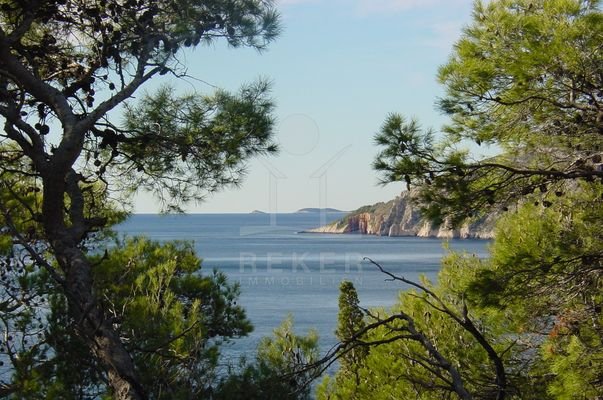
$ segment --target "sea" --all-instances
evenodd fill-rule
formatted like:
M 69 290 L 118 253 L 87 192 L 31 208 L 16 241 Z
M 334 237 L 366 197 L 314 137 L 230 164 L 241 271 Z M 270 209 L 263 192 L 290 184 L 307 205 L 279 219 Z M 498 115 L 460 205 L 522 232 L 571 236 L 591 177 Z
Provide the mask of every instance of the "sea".
M 325 352 L 337 343 L 334 333 L 337 321 L 339 286 L 343 279 L 355 283 L 361 307 L 390 307 L 396 303 L 400 291 L 409 288 L 399 282 L 391 282 L 366 257 L 378 263 L 386 270 L 412 280 L 418 280 L 422 275 L 435 282 L 442 257 L 449 251 L 465 252 L 480 257 L 487 257 L 489 241 L 464 239 L 445 240 L 433 238 L 401 237 L 388 237 L 354 234 L 320 234 L 303 232 L 343 217 L 344 213 L 309 212 L 284 214 L 189 214 L 175 215 L 135 214 L 117 227 L 119 233 L 131 236 L 142 235 L 158 241 L 185 240 L 193 242 L 198 256 L 203 259 L 203 270 L 208 273 L 215 269 L 224 272 L 231 281 L 239 283 L 241 291 L 240 301 L 255 329 L 248 337 L 236 339 L 222 347 L 223 365 L 235 365 L 242 356 L 252 360 L 260 339 L 271 334 L 289 314 L 293 316 L 296 334 L 304 334 L 314 328 L 319 334 L 321 351 Z

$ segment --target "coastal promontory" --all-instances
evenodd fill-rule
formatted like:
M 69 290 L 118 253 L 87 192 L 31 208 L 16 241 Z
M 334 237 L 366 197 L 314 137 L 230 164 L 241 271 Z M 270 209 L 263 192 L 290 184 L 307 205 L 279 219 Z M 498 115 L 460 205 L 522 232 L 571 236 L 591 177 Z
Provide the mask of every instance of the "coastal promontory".
M 461 238 L 492 239 L 494 223 L 496 218 L 493 214 L 476 221 L 468 223 L 458 228 L 452 229 L 443 224 L 435 225 L 421 216 L 419 208 L 411 199 L 412 192 L 405 191 L 394 199 L 387 202 L 382 202 L 361 207 L 351 212 L 341 219 L 321 227 L 316 228 L 306 231 L 313 233 L 334 233 L 339 234 L 354 233 L 383 236 L 409 236 L 447 238 Z

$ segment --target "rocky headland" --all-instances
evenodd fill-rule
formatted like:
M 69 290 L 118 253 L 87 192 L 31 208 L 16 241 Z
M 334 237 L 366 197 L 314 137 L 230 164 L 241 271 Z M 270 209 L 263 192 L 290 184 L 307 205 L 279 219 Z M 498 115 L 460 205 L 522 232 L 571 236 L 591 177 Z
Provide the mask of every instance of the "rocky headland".
M 437 226 L 426 220 L 421 215 L 419 209 L 411 200 L 411 192 L 406 191 L 389 202 L 383 202 L 363 207 L 351 212 L 343 218 L 327 225 L 306 231 L 313 233 L 334 233 L 339 234 L 354 233 L 384 236 L 414 236 L 421 237 L 489 239 L 493 238 L 493 230 L 495 219 L 495 215 L 490 215 L 472 223 L 468 223 L 457 229 L 450 229 L 443 225 Z

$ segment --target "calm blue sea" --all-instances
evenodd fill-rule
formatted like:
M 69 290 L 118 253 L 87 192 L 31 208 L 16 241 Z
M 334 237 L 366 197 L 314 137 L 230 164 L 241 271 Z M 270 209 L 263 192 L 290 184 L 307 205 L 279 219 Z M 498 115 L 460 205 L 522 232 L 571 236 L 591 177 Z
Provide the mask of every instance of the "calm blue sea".
M 365 307 L 394 305 L 399 290 L 406 288 L 398 283 L 385 281 L 385 276 L 369 263 L 362 261 L 363 257 L 370 257 L 392 272 L 416 280 L 421 273 L 434 280 L 440 266 L 440 259 L 445 253 L 445 241 L 438 239 L 298 233 L 342 217 L 343 213 L 295 213 L 291 214 L 210 214 L 164 215 L 136 214 L 117 228 L 126 235 L 144 235 L 158 241 L 179 240 L 192 240 L 205 270 L 220 269 L 232 280 L 240 283 L 242 292 L 240 300 L 255 328 L 249 337 L 236 340 L 224 350 L 227 361 L 235 362 L 242 353 L 252 357 L 259 339 L 271 333 L 289 313 L 293 314 L 297 333 L 305 333 L 311 328 L 317 329 L 321 338 L 321 348 L 326 350 L 336 343 L 334 333 L 337 317 L 338 288 L 340 281 L 347 279 L 354 283 L 359 293 L 361 305 Z M 486 257 L 488 241 L 478 240 L 450 240 L 447 245 L 452 249 Z

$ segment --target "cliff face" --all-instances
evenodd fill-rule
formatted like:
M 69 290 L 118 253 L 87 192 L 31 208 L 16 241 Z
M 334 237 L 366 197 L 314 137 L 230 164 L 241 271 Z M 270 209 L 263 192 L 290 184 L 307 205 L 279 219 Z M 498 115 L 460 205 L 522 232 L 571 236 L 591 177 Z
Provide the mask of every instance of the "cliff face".
M 357 233 L 384 236 L 409 236 L 451 238 L 470 238 L 489 239 L 493 237 L 493 229 L 495 216 L 489 216 L 473 223 L 465 225 L 458 229 L 448 229 L 443 226 L 434 226 L 422 218 L 417 207 L 410 202 L 410 192 L 404 192 L 399 196 L 386 203 L 378 203 L 374 205 L 362 207 L 352 212 L 342 219 L 328 225 L 310 230 L 309 232 L 322 233 Z

